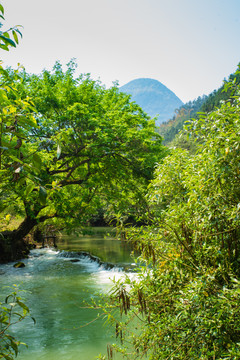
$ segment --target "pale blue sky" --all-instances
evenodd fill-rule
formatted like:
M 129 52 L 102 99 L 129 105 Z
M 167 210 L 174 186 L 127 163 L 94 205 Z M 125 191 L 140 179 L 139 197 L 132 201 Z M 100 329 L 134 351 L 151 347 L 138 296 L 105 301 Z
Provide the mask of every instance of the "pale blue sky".
M 240 60 L 240 0 L 83 0 L 40 0 L 3 0 L 6 21 L 4 27 L 20 24 L 24 26 L 22 39 L 19 46 L 8 53 L 2 51 L 0 56 L 5 66 L 10 65 L 15 67 L 18 62 L 24 65 L 28 72 L 39 73 L 44 68 L 51 69 L 57 59 L 65 64 L 72 58 L 77 58 L 78 72 L 85 73 L 91 73 L 92 78 L 100 80 L 109 87 L 113 81 L 118 80 L 120 85 L 140 77 L 149 77 L 160 81 L 174 92 L 182 101 L 186 102 L 204 94 L 208 94 L 222 84 L 223 79 L 235 71 Z

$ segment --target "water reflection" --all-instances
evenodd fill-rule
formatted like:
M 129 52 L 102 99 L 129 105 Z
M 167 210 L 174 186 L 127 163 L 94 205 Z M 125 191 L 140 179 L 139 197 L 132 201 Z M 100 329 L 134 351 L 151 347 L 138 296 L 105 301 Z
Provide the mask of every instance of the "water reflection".
M 101 258 L 105 262 L 111 262 L 115 264 L 124 263 L 131 263 L 131 249 L 128 243 L 119 240 L 115 238 L 115 231 L 108 228 L 103 228 L 99 227 L 97 228 L 92 228 L 87 231 L 86 229 L 83 235 L 62 235 L 57 242 L 58 248 L 62 250 L 75 251 L 77 252 L 82 251 L 89 251 L 91 254 Z

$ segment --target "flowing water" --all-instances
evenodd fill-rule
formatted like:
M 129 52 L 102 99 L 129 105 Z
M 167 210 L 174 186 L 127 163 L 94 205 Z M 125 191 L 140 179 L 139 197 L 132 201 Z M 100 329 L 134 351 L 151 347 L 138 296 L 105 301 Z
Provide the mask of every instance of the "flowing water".
M 18 359 L 23 360 L 91 360 L 101 353 L 106 355 L 107 344 L 116 341 L 113 337 L 114 331 L 106 325 L 100 310 L 87 308 L 83 301 L 90 303 L 92 298 L 97 300 L 100 292 L 108 292 L 112 284 L 111 279 L 123 276 L 125 266 L 131 264 L 130 249 L 119 241 L 110 236 L 104 237 L 105 232 L 99 229 L 90 235 L 80 236 L 63 236 L 59 242 L 57 250 L 46 248 L 32 251 L 29 258 L 22 261 L 26 264 L 24 268 L 14 268 L 13 263 L 0 265 L 1 302 L 10 289 L 4 287 L 17 284 L 27 292 L 24 294 L 25 302 L 31 310 L 31 314 L 36 320 L 36 324 L 29 318 L 20 323 L 13 328 L 13 334 L 20 340 L 28 344 L 28 349 L 22 346 Z M 86 251 L 100 258 L 101 261 L 88 255 Z M 104 263 L 111 263 L 111 268 Z

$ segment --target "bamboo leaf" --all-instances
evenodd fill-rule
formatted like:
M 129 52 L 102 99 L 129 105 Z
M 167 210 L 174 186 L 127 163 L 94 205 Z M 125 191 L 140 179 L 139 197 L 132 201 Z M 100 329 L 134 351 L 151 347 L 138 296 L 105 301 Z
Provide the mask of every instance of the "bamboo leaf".
M 18 28 L 15 28 L 15 31 L 18 32 L 21 37 L 22 37 L 22 34 Z M 17 25 L 17 27 L 23 27 L 21 25 Z
M 29 309 L 26 304 L 22 303 L 21 301 L 17 300 L 17 302 L 20 307 L 28 312 L 29 312 Z
M 16 45 L 14 41 L 6 37 L 7 36 L 0 35 L 0 39 L 2 39 L 5 43 L 14 47 L 16 47 Z
M 12 32 L 14 39 L 17 44 L 19 43 L 18 38 L 16 31 L 12 30 Z
M 18 346 L 17 342 L 16 342 L 12 340 L 11 341 L 11 346 L 14 351 L 16 356 L 18 355 Z

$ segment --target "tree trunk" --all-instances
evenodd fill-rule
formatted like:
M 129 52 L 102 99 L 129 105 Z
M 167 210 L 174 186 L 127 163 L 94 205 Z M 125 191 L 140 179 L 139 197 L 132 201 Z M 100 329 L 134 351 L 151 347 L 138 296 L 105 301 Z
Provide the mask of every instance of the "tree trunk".
M 36 218 L 31 218 L 30 216 L 26 216 L 24 220 L 16 230 L 10 231 L 4 231 L 0 233 L 0 263 L 3 263 L 17 260 L 23 258 L 27 256 L 29 252 L 29 245 L 24 239 L 38 222 Z

